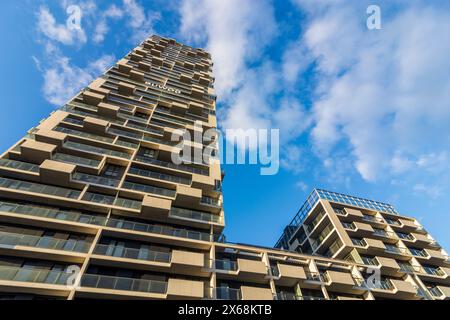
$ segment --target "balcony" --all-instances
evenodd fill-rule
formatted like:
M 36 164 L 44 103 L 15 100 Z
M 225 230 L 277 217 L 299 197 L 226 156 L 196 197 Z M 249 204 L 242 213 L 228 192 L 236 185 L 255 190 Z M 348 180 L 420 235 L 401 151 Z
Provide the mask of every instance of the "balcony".
M 363 214 L 363 220 L 370 222 L 381 224 L 385 224 L 385 223 L 384 219 L 377 217 L 369 215 Z
M 385 251 L 389 253 L 404 255 L 411 255 L 410 251 L 406 248 L 399 247 L 392 245 L 387 244 L 386 247 Z
M 356 230 L 356 227 L 354 223 L 352 223 L 342 222 L 342 225 L 345 229 L 350 230 Z
M 411 241 L 415 241 L 415 239 L 413 235 L 411 234 L 407 234 L 399 232 L 397 232 L 397 235 L 400 239 L 405 240 Z
M 200 169 L 183 165 L 177 165 L 173 163 L 154 159 L 152 158 L 137 155 L 135 159 L 137 161 L 144 163 L 160 166 L 167 168 L 183 171 L 185 171 L 191 173 L 203 175 L 209 175 L 209 171 L 207 170 Z
M 380 229 L 378 229 L 374 228 L 373 235 L 380 237 L 382 237 L 388 239 L 395 239 L 397 238 L 395 233 L 393 232 L 387 231 Z
M 0 159 L 0 166 L 23 171 L 38 173 L 39 171 L 39 166 L 30 163 L 12 160 L 6 159 Z
M 14 190 L 18 190 L 27 192 L 44 194 L 54 196 L 68 198 L 72 199 L 76 199 L 80 196 L 81 192 L 77 190 L 41 184 L 24 181 L 16 180 L 5 178 L 0 178 L 0 187 Z
M 416 257 L 420 257 L 427 258 L 429 257 L 428 253 L 424 250 L 421 249 L 409 248 L 410 253 L 414 256 Z
M 351 238 L 351 240 L 353 244 L 354 245 L 360 247 L 366 247 L 367 245 L 366 241 L 363 239 L 359 239 Z
M 114 179 L 98 176 L 77 172 L 78 173 L 73 174 L 72 179 L 76 181 L 82 182 L 90 184 L 94 184 L 99 185 L 111 187 L 117 187 L 120 181 L 116 179 Z
M 68 134 L 74 136 L 88 139 L 106 143 L 111 143 L 115 140 L 114 139 L 107 137 L 89 133 L 82 131 L 67 128 L 58 126 L 54 128 L 54 132 L 55 131 Z
M 426 274 L 434 276 L 442 277 L 446 275 L 443 270 L 438 267 L 438 268 L 431 267 L 425 266 L 423 266 L 423 270 L 424 270 Z
M 56 154 L 52 156 L 52 160 L 58 161 L 66 163 L 84 166 L 96 168 L 100 165 L 100 161 L 75 156 L 67 154 L 60 153 L 56 153 Z
M 239 289 L 224 287 L 216 287 L 218 288 L 214 288 L 214 293 L 213 297 L 216 299 L 223 300 L 241 300 L 242 298 L 241 294 L 241 290 Z
M 274 300 L 301 300 L 302 297 L 295 294 L 296 293 L 286 292 L 277 292 L 274 296 Z
M 372 258 L 368 257 L 361 257 L 363 263 L 366 265 L 374 266 L 378 266 L 379 264 L 379 263 L 375 257 Z
M 131 155 L 127 153 L 117 151 L 109 149 L 99 147 L 95 147 L 90 145 L 83 144 L 70 141 L 67 141 L 62 145 L 66 148 L 79 151 L 98 155 L 102 156 L 107 155 L 116 157 L 121 158 L 130 159 Z
M 225 260 L 219 259 L 217 259 L 212 261 L 212 265 L 213 269 L 217 270 L 226 271 L 233 271 L 233 272 L 238 270 L 238 266 L 237 261 Z
M 200 200 L 200 203 L 204 205 L 207 205 L 220 208 L 222 207 L 220 199 L 215 199 L 210 197 L 204 196 L 202 196 Z
M 141 202 L 139 201 L 128 199 L 122 198 L 118 198 L 111 196 L 89 192 L 86 192 L 82 200 L 87 201 L 93 202 L 98 204 L 111 205 L 122 207 L 130 209 L 140 210 L 141 206 Z
M 90 244 L 83 241 L 75 240 L 71 240 L 57 239 L 49 237 L 43 237 L 21 234 L 5 232 L 0 232 L 0 244 L 4 246 L 9 247 L 23 246 L 37 248 L 75 252 L 85 253 L 89 251 Z
M 150 233 L 183 238 L 195 240 L 206 241 L 211 241 L 211 235 L 208 233 L 201 232 L 184 229 L 179 229 L 171 227 L 165 226 L 156 225 L 140 223 L 125 220 L 113 219 L 108 219 L 106 226 L 119 229 L 131 230 L 135 231 L 140 232 Z
M 86 274 L 82 277 L 81 286 L 84 287 L 104 289 L 126 291 L 130 291 L 161 294 L 166 294 L 167 288 L 168 283 L 164 281 L 157 281 L 153 280 L 118 277 L 102 275 Z
M 21 267 L 0 266 L 0 280 L 13 281 L 24 282 L 39 283 L 57 285 L 67 285 L 67 281 L 70 274 L 63 271 L 51 270 L 37 268 L 33 268 Z
M 107 245 L 99 244 L 95 247 L 94 254 L 106 256 L 122 258 L 138 260 L 142 260 L 152 262 L 170 263 L 171 259 L 171 252 L 163 252 L 151 250 L 147 248 L 143 248 L 139 249 L 119 247 L 112 245 Z
M 158 187 L 130 182 L 129 181 L 125 181 L 122 185 L 121 187 L 125 189 L 131 189 L 129 190 L 139 191 L 148 194 L 155 194 L 163 196 L 172 198 L 176 196 L 176 191 L 174 190 Z
M 134 167 L 131 167 L 128 173 L 131 174 L 140 176 L 150 178 L 167 181 L 177 183 L 189 185 L 191 184 L 191 180 L 187 178 L 180 177 L 172 175 L 165 174 L 148 170 L 139 169 Z
M 221 216 L 198 211 L 173 207 L 172 207 L 169 214 L 169 217 L 180 218 L 199 221 L 202 222 L 207 223 L 211 223 L 222 224 L 223 220 Z

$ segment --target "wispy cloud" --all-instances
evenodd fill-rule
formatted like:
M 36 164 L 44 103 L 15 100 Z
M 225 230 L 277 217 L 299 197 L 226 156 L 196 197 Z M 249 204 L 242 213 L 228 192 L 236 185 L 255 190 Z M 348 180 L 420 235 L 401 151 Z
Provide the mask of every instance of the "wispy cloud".
M 65 24 L 61 24 L 57 23 L 55 18 L 52 14 L 47 8 L 42 6 L 39 10 L 38 17 L 38 28 L 44 35 L 50 39 L 57 41 L 66 45 L 77 45 L 86 43 L 87 39 L 85 32 L 82 27 L 78 28 L 70 28 Z
M 45 98 L 51 103 L 57 106 L 63 105 L 81 89 L 86 86 L 96 77 L 112 65 L 115 60 L 115 57 L 111 55 L 105 55 L 96 60 L 89 63 L 84 69 L 71 64 L 69 57 L 57 56 L 54 57 L 54 66 L 44 71 L 44 83 L 43 90 Z

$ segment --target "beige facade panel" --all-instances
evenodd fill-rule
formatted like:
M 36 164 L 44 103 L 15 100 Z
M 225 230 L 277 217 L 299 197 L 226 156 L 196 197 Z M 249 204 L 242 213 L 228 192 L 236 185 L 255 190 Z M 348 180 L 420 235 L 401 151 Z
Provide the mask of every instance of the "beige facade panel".
M 246 286 L 241 286 L 241 295 L 243 300 L 273 300 L 273 296 L 271 290 L 267 288 L 263 288 Z

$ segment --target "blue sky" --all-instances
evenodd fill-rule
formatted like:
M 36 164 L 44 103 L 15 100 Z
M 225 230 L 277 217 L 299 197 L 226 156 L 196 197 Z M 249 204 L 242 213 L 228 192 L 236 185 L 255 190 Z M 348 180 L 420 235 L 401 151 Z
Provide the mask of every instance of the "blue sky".
M 272 246 L 311 190 L 318 187 L 392 203 L 402 214 L 415 216 L 445 248 L 450 248 L 450 236 L 447 231 L 450 225 L 450 149 L 450 7 L 447 1 L 393 1 L 294 0 L 290 1 L 246 0 L 209 1 L 197 0 L 164 1 L 160 0 L 68 1 L 2 0 L 0 15 L 0 31 L 2 40 L 0 89 L 2 95 L 0 149 L 5 149 L 114 62 L 134 47 L 145 35 L 154 33 L 175 38 L 190 45 L 204 47 L 213 54 L 219 107 L 218 120 L 223 128 L 280 128 L 280 172 L 273 176 L 260 176 L 260 167 L 253 165 L 225 165 L 224 198 L 227 228 L 225 232 L 229 241 Z M 71 3 L 82 7 L 81 31 L 66 28 L 66 9 Z M 369 4 L 377 4 L 381 7 L 382 30 L 368 30 L 366 9 Z

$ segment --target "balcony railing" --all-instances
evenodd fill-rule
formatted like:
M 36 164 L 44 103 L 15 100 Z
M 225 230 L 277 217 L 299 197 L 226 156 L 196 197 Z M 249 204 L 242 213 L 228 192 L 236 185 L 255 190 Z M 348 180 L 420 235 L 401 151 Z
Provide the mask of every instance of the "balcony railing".
M 431 295 L 435 297 L 442 297 L 443 295 L 442 291 L 437 287 L 433 287 L 428 289 Z
M 402 225 L 400 221 L 389 218 L 385 218 L 386 222 L 391 225 L 397 226 L 401 226 Z
M 211 241 L 211 235 L 207 233 L 195 231 L 184 229 L 180 229 L 166 226 L 147 224 L 124 220 L 114 219 L 108 219 L 106 225 L 109 227 L 121 229 L 131 230 L 141 232 L 151 233 L 184 238 L 195 240 L 207 241 Z
M 73 174 L 72 179 L 75 180 L 92 184 L 102 185 L 112 187 L 117 187 L 120 181 L 116 179 L 114 179 L 98 176 L 97 176 L 78 172 Z
M 100 155 L 107 155 L 121 158 L 130 159 L 131 155 L 127 153 L 122 152 L 104 148 L 78 143 L 71 141 L 67 141 L 64 143 L 64 147 L 70 149 Z
M 7 202 L 0 202 L 0 211 L 10 212 L 39 217 L 75 222 L 97 225 L 104 225 L 107 219 L 105 217 L 82 214 L 77 212 L 68 211 L 53 209 L 31 205 L 25 205 Z
M 66 285 L 68 278 L 70 274 L 63 271 L 50 270 L 38 268 L 20 267 L 0 266 L 0 280 L 15 281 L 23 282 L 42 283 L 49 284 Z
M 367 244 L 365 240 L 363 239 L 359 239 L 351 238 L 352 243 L 357 246 L 363 247 L 367 246 Z
M 21 171 L 35 172 L 35 173 L 39 172 L 39 166 L 30 163 L 13 160 L 7 159 L 0 159 L 0 166 L 14 169 L 23 170 Z
M 322 274 L 318 272 L 305 272 L 307 280 L 314 281 L 323 282 L 324 280 L 323 274 Z
M 377 217 L 369 215 L 363 215 L 363 220 L 371 222 L 381 223 L 385 223 L 384 219 Z
M 222 217 L 218 215 L 210 214 L 209 213 L 180 208 L 172 207 L 169 215 L 172 217 L 183 218 L 200 221 L 204 222 L 221 223 L 222 221 Z
M 126 248 L 112 245 L 108 245 L 98 244 L 95 248 L 94 253 L 100 255 L 125 258 L 129 259 L 146 260 L 144 261 L 158 262 L 169 263 L 171 260 L 171 252 L 163 252 L 159 251 L 151 250 L 147 248 L 136 249 L 132 248 Z
M 214 288 L 214 295 L 215 299 L 224 300 L 241 300 L 241 293 L 240 289 L 237 289 L 225 287 L 216 287 L 218 288 Z
M 414 256 L 417 257 L 428 257 L 428 253 L 424 250 L 419 249 L 409 248 L 410 253 Z
M 108 196 L 106 195 L 89 192 L 86 192 L 82 200 L 93 202 L 100 204 L 112 205 L 117 206 L 133 209 L 135 209 L 139 210 L 141 207 L 142 202 L 138 201 L 129 199 L 120 198 L 116 198 L 112 196 Z
M 277 292 L 274 297 L 275 300 L 301 300 L 302 297 L 297 295 L 294 293 L 290 292 L 286 292 L 282 291 L 283 292 Z
M 423 269 L 427 274 L 437 276 L 444 276 L 445 274 L 440 268 L 426 267 L 424 265 Z
M 0 232 L 0 244 L 8 246 L 23 246 L 56 250 L 59 250 L 75 252 L 89 252 L 90 244 L 83 241 L 73 240 L 69 240 L 57 239 L 49 237 L 43 237 L 21 234 L 5 232 Z
M 305 228 L 308 233 L 311 233 L 319 223 L 321 220 L 325 215 L 325 211 L 321 211 L 313 221 L 309 225 L 305 225 Z
M 176 183 L 185 184 L 189 185 L 191 182 L 191 180 L 186 178 L 161 173 L 148 170 L 140 169 L 134 168 L 136 167 L 132 167 L 129 169 L 129 173 L 132 174 L 141 176 L 146 177 L 173 182 Z
M 390 280 L 391 279 L 381 279 L 379 282 L 379 289 L 388 290 L 392 290 L 395 288 Z
M 85 138 L 102 142 L 111 143 L 112 143 L 114 139 L 112 138 L 107 137 L 94 134 L 92 134 L 82 131 L 71 129 L 70 129 L 63 127 L 58 126 L 53 129 L 53 130 L 59 132 L 64 133 L 75 136 Z
M 237 263 L 236 261 L 226 260 L 217 259 L 212 261 L 213 268 L 217 270 L 232 271 L 237 271 L 238 267 Z
M 216 207 L 221 207 L 221 201 L 219 199 L 215 199 L 210 197 L 204 196 L 202 196 L 200 202 L 202 204 L 204 204 Z
M 373 258 L 365 257 L 361 257 L 362 260 L 365 265 L 371 265 L 375 266 L 379 265 L 379 264 L 375 257 Z
M 78 198 L 81 193 L 80 191 L 71 189 L 41 184 L 23 181 L 10 179 L 6 178 L 0 178 L 0 187 L 16 190 L 24 191 L 28 192 L 39 193 L 49 195 L 74 199 Z
M 53 157 L 52 155 L 52 160 L 79 165 L 84 166 L 93 167 L 97 167 L 100 163 L 100 161 L 84 158 L 66 154 L 60 153 L 56 153 Z
M 352 223 L 342 222 L 342 226 L 346 229 L 351 230 L 356 230 L 356 227 L 354 223 Z
M 406 255 L 410 255 L 410 253 L 408 249 L 406 248 L 399 247 L 392 245 L 386 245 L 386 249 L 385 250 L 386 252 L 399 254 Z
M 396 234 L 392 232 L 379 229 L 374 229 L 373 235 L 374 233 L 374 235 L 386 238 L 395 238 L 396 236 Z
M 330 224 L 317 236 L 318 237 L 311 242 L 313 248 L 316 249 L 321 245 L 324 240 L 334 229 L 333 225 L 331 224 Z
M 86 287 L 116 290 L 142 292 L 149 293 L 166 294 L 167 290 L 167 282 L 163 281 L 157 281 L 153 280 L 118 277 L 102 275 L 86 274 L 82 277 L 81 286 Z
M 139 156 L 136 156 L 136 160 L 141 162 L 150 164 L 164 167 L 177 170 L 184 171 L 197 174 L 204 175 L 209 175 L 209 171 L 207 170 L 200 169 L 183 165 L 177 165 L 173 163 L 154 159 L 149 157 L 141 156 L 137 155 Z
M 422 269 L 420 266 L 414 266 L 408 263 L 398 263 L 402 272 L 409 273 L 419 273 L 423 270 Z
M 413 241 L 415 240 L 414 236 L 411 234 L 407 234 L 398 232 L 397 235 L 400 238 L 404 240 L 408 240 Z
M 164 196 L 173 198 L 176 194 L 176 191 L 174 190 L 158 187 L 130 182 L 126 181 L 122 184 L 122 188 L 138 191 L 146 193 L 156 194 Z
M 274 277 L 278 277 L 280 276 L 280 272 L 279 269 L 277 265 L 273 265 L 269 267 L 269 275 L 273 276 Z

